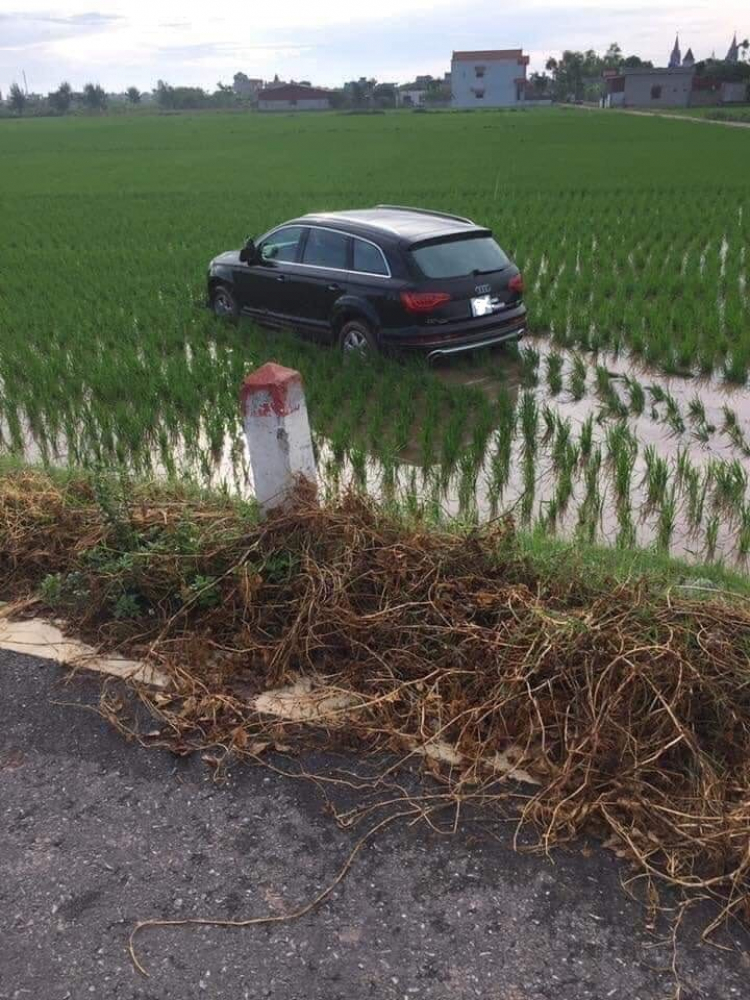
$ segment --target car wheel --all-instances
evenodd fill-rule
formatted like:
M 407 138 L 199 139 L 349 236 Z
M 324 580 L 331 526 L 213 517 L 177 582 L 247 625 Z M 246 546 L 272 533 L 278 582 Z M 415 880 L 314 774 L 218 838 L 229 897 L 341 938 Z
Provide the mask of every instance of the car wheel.
M 378 353 L 378 347 L 377 342 L 369 326 L 363 320 L 353 320 L 346 323 L 342 328 L 339 339 L 339 345 L 345 357 L 349 356 L 365 358 L 370 357 Z
M 232 293 L 226 286 L 220 285 L 215 288 L 212 297 L 211 301 L 213 312 L 217 317 L 235 319 L 239 314 L 239 309 Z

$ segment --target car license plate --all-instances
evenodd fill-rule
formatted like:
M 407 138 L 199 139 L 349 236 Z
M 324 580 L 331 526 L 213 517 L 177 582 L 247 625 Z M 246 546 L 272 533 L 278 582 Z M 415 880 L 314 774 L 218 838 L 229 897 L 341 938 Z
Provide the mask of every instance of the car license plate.
M 488 294 L 481 296 L 472 298 L 471 303 L 473 317 L 479 317 L 488 315 L 493 312 L 492 296 Z

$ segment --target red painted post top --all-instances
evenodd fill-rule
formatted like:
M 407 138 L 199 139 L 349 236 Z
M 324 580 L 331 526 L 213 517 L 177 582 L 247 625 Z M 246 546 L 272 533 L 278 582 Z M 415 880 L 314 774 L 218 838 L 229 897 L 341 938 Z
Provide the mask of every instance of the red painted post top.
M 267 415 L 272 412 L 277 416 L 287 415 L 290 411 L 290 389 L 301 389 L 302 383 L 300 372 L 269 361 L 244 379 L 240 395 L 242 412 L 246 413 L 250 400 L 260 394 L 267 397 L 267 401 L 259 408 L 258 415 Z

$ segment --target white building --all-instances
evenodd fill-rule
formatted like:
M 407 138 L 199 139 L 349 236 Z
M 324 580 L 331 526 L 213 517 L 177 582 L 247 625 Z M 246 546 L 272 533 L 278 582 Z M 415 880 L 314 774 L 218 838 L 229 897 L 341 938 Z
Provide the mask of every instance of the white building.
M 452 104 L 454 108 L 508 107 L 524 104 L 526 84 L 526 70 L 530 59 L 520 49 L 473 51 L 457 51 L 453 53 L 451 70 Z
M 632 68 L 618 72 L 606 72 L 604 80 L 605 88 L 604 107 L 657 107 L 665 108 L 690 106 L 695 74 L 694 67 L 674 67 L 664 68 Z

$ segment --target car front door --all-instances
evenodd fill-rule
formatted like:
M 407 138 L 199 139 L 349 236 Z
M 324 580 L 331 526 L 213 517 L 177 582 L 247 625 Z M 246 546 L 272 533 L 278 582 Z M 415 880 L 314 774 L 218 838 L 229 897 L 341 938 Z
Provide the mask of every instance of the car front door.
M 240 306 L 243 313 L 259 320 L 269 322 L 275 325 L 283 324 L 286 318 L 294 314 L 294 282 L 298 271 L 295 267 L 306 228 L 301 226 L 286 226 L 273 231 L 258 244 L 256 261 L 240 266 L 236 278 Z

